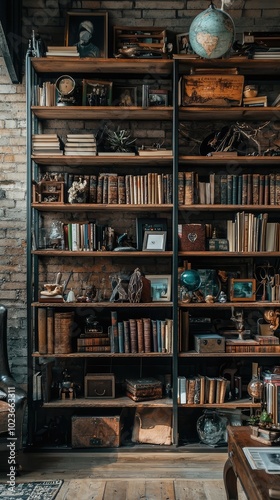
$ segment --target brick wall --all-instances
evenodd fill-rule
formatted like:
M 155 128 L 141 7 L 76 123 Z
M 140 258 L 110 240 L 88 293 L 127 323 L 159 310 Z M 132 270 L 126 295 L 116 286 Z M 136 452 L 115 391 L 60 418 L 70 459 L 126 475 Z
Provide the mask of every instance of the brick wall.
M 25 146 L 26 125 L 25 116 L 25 81 L 19 85 L 11 84 L 3 59 L 0 56 L 0 226 L 0 302 L 8 307 L 8 325 L 9 331 L 8 340 L 9 356 L 12 372 L 19 382 L 24 383 L 27 377 L 26 360 L 26 254 L 26 179 Z M 63 44 L 65 19 L 66 12 L 72 8 L 77 8 L 107 11 L 109 15 L 109 45 L 111 45 L 112 25 L 137 26 L 164 26 L 175 33 L 187 32 L 193 18 L 209 6 L 209 0 L 178 1 L 163 0 L 159 1 L 132 1 L 128 0 L 118 1 L 96 1 L 84 0 L 78 1 L 56 0 L 23 0 L 23 40 L 26 46 L 32 28 L 36 28 L 47 44 L 54 45 Z M 242 40 L 242 31 L 279 31 L 280 10 L 275 8 L 276 0 L 231 0 L 224 0 L 228 6 L 227 11 L 235 21 L 237 39 Z M 215 6 L 220 7 L 221 3 L 217 0 Z

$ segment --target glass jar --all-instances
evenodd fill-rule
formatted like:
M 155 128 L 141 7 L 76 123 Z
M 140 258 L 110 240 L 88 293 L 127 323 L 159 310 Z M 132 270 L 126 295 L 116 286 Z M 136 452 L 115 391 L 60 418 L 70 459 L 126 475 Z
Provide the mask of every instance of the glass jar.
M 247 390 L 249 394 L 253 399 L 254 400 L 261 400 L 262 398 L 264 385 L 263 383 L 258 376 L 253 376 L 247 387 Z
M 200 440 L 204 443 L 211 446 L 216 445 L 219 441 L 223 440 L 225 431 L 225 424 L 224 419 L 221 418 L 217 411 L 213 410 L 205 410 L 202 415 L 198 418 L 197 423 L 197 430 Z

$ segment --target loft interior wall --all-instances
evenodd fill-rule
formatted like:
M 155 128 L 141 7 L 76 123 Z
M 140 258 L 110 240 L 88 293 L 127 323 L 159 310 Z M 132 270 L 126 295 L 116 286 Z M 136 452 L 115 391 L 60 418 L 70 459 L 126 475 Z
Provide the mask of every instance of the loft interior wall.
M 22 84 L 12 84 L 3 57 L 0 57 L 0 232 L 0 300 L 8 309 L 8 345 L 11 370 L 16 380 L 25 387 L 27 378 L 26 297 L 26 153 L 25 142 L 26 132 L 25 79 L 24 74 Z M 187 32 L 193 18 L 209 6 L 209 0 L 203 1 L 135 1 L 109 2 L 53 0 L 22 0 L 22 40 L 25 51 L 32 29 L 36 30 L 49 46 L 63 44 L 66 12 L 72 8 L 99 10 L 108 12 L 110 34 L 114 25 L 133 26 L 164 26 L 174 34 Z M 275 7 L 275 0 L 263 2 L 256 0 L 234 0 L 227 11 L 235 22 L 237 39 L 241 41 L 243 31 L 271 31 L 275 32 L 279 31 L 280 9 Z M 111 35 L 109 36 L 109 47 L 112 43 Z M 220 2 L 216 1 L 216 6 L 220 8 Z

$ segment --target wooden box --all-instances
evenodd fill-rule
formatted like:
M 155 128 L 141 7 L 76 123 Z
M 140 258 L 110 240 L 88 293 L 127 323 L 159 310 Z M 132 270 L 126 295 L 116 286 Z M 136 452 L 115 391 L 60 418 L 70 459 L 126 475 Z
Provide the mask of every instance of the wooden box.
M 72 416 L 72 432 L 71 443 L 73 448 L 85 448 L 108 447 L 119 447 L 121 444 L 121 433 L 123 426 L 123 413 L 117 416 Z
M 205 228 L 204 224 L 178 224 L 179 250 L 184 251 L 205 251 Z
M 240 75 L 214 74 L 208 74 L 198 75 L 183 76 L 182 87 L 182 106 L 212 106 L 216 107 L 241 106 L 243 96 L 244 76 Z
M 58 204 L 60 205 L 64 203 L 64 182 L 56 181 L 39 181 L 41 182 L 32 185 L 33 193 L 33 203 L 49 203 L 53 205 Z
M 126 379 L 126 395 L 135 401 L 153 400 L 162 398 L 162 385 L 160 381 L 154 378 L 150 377 L 151 378 Z
M 200 353 L 212 353 L 225 352 L 225 338 L 217 334 L 198 334 L 194 335 L 194 343 L 195 351 L 199 352 Z
M 164 28 L 156 27 L 136 27 L 114 26 L 114 54 L 120 54 L 129 57 L 130 55 L 130 51 L 133 51 L 132 57 L 164 57 L 164 52 L 163 50 L 166 39 L 166 31 Z
M 115 375 L 110 373 L 109 374 L 102 373 L 98 374 L 87 374 L 84 379 L 84 388 L 85 398 L 93 398 L 97 399 L 104 398 L 115 398 Z

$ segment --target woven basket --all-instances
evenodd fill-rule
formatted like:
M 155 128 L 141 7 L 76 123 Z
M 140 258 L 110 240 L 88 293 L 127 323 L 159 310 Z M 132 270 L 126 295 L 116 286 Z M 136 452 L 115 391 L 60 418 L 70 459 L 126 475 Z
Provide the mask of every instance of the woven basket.
M 74 312 L 69 312 L 65 313 L 55 313 L 54 330 L 54 354 L 67 354 L 72 352 L 71 338 L 72 328 L 74 317 Z

